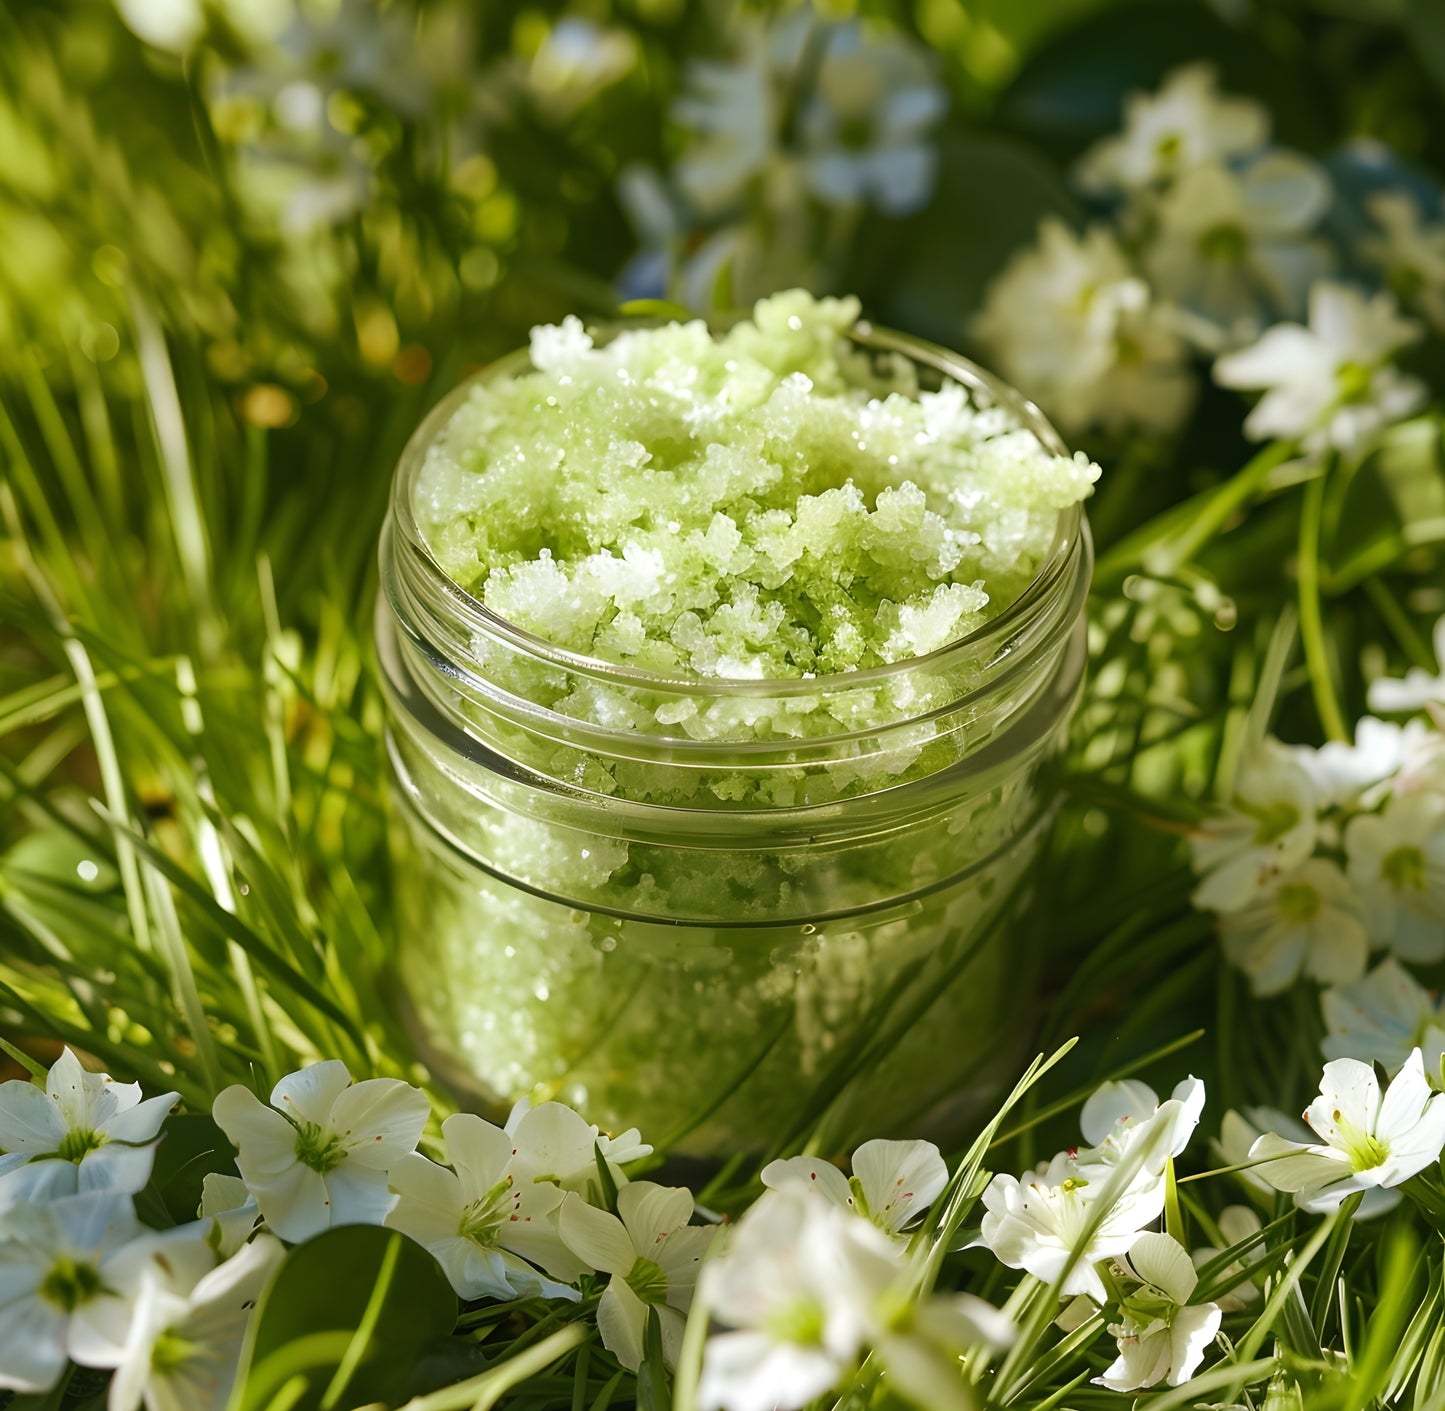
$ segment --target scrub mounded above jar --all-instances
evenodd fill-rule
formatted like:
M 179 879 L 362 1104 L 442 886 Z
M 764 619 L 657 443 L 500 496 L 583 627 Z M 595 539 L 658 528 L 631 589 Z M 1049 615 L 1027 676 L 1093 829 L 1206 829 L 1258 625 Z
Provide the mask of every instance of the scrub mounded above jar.
M 849 341 L 858 302 L 791 292 L 758 302 L 751 317 L 718 334 L 701 320 L 620 331 L 599 346 L 576 318 L 532 331 L 529 370 L 480 379 L 428 450 L 414 484 L 412 507 L 421 536 L 444 573 L 500 618 L 568 652 L 670 679 L 776 680 L 826 677 L 922 657 L 970 633 L 1004 610 L 1029 584 L 1054 540 L 1061 511 L 1088 496 L 1099 469 L 1085 457 L 1054 454 L 1009 410 L 952 381 L 922 389 L 911 360 L 871 355 Z

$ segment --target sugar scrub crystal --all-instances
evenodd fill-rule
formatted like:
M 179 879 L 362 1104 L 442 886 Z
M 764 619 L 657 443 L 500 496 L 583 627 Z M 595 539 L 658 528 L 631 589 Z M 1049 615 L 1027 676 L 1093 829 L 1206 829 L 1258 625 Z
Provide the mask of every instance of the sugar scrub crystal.
M 981 404 L 956 382 L 920 391 L 911 362 L 870 360 L 843 337 L 858 318 L 858 302 L 792 291 L 758 302 L 752 317 L 716 337 L 701 320 L 622 332 L 599 348 L 575 317 L 531 333 L 531 371 L 478 384 L 431 448 L 414 492 L 418 525 L 443 570 L 500 617 L 570 652 L 669 677 L 784 680 L 853 671 L 925 655 L 970 632 L 1008 606 L 1029 583 L 1055 535 L 1059 511 L 1087 496 L 1099 470 L 1086 457 L 1054 455 L 1003 406 Z
M 720 331 L 700 321 L 590 333 L 570 318 L 451 394 L 404 453 L 382 550 L 378 653 L 388 705 L 398 975 L 425 1059 L 494 1115 L 519 1098 L 563 1098 L 607 1130 L 638 1126 L 657 1146 L 709 1156 L 767 1147 L 792 1150 L 815 1125 L 822 1148 L 931 1129 L 949 1138 L 986 1103 L 1028 1039 L 1032 946 L 1018 924 L 1057 794 L 1048 764 L 1062 745 L 1082 675 L 1089 541 L 1080 506 L 1098 472 L 1084 457 L 1069 457 L 1034 409 L 955 354 L 857 322 L 857 303 L 790 292 L 759 303 L 751 318 Z

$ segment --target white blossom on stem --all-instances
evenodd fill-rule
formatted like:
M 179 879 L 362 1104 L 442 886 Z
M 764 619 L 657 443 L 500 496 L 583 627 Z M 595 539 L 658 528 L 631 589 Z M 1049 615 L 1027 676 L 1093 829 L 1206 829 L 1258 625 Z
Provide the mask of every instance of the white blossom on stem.
M 1271 737 L 1241 759 L 1232 800 L 1200 825 L 1190 841 L 1194 870 L 1202 879 L 1192 898 L 1199 908 L 1224 912 L 1237 910 L 1254 899 L 1273 876 L 1300 865 L 1313 854 L 1318 835 L 1318 798 L 1312 779 L 1290 750 Z
M 1434 652 L 1439 669 L 1433 674 L 1418 666 L 1410 667 L 1403 678 L 1380 677 L 1369 685 L 1367 698 L 1370 709 L 1390 714 L 1419 711 L 1432 703 L 1445 706 L 1445 615 L 1436 620 L 1432 635 Z
M 775 1189 L 797 1187 L 864 1216 L 889 1236 L 900 1237 L 942 1192 L 948 1181 L 948 1170 L 937 1146 L 924 1140 L 895 1141 L 878 1139 L 864 1143 L 852 1155 L 853 1176 L 848 1178 L 832 1163 L 802 1156 L 772 1161 L 762 1172 L 763 1185 Z
M 117 1289 L 124 1285 L 127 1268 L 147 1259 L 151 1248 L 137 1220 L 131 1194 L 107 1191 L 58 1197 L 14 1207 L 4 1216 L 4 1240 L 0 1242 L 0 1388 L 23 1392 L 46 1392 L 58 1381 L 70 1359 L 94 1366 L 104 1366 L 117 1324 L 123 1326 L 130 1310 Z
M 393 1078 L 354 1081 L 342 1061 L 330 1060 L 289 1075 L 275 1085 L 268 1108 L 249 1089 L 237 1084 L 219 1093 L 213 1106 L 214 1119 L 239 1150 L 237 1165 L 269 1228 L 286 1241 L 301 1242 L 332 1226 L 359 1223 L 381 1224 L 397 1201 L 388 1188 L 387 1173 L 417 1146 L 430 1111 L 427 1097 L 417 1088 Z
M 1128 1251 L 1143 1229 L 1161 1214 L 1164 1202 L 1163 1182 L 1155 1180 L 1129 1185 L 1099 1216 L 1106 1183 L 1084 1177 L 1070 1153 L 1063 1153 L 1019 1179 L 1005 1173 L 996 1174 L 982 1196 L 985 1208 L 979 1240 L 1005 1265 L 1026 1271 L 1057 1287 L 1061 1296 L 1084 1294 L 1101 1304 L 1107 1299 L 1104 1286 L 1094 1265 L 1100 1260 L 1119 1257 Z
M 133 1312 L 109 1392 L 108 1411 L 197 1411 L 226 1411 L 252 1306 L 285 1253 L 282 1244 L 264 1233 L 218 1265 L 203 1242 L 172 1242 L 154 1251 L 128 1289 Z
M 800 111 L 798 127 L 803 179 L 814 194 L 827 205 L 846 206 L 868 203 L 891 215 L 907 214 L 924 206 L 933 192 L 938 154 L 929 135 L 947 108 L 947 90 L 938 82 L 931 53 L 894 33 L 874 33 L 855 20 L 827 26 L 818 48 L 813 86 Z
M 39 1200 L 80 1193 L 111 1190 L 131 1194 L 143 1188 L 150 1177 L 158 1133 L 178 1094 L 172 1091 L 143 1101 L 139 1084 L 119 1084 L 107 1074 L 86 1072 L 68 1046 L 49 1070 L 44 1085 L 17 1078 L 0 1084 L 0 1209 L 22 1200 Z
M 1418 793 L 1392 797 L 1380 814 L 1360 814 L 1349 821 L 1344 832 L 1348 877 L 1360 897 L 1371 939 L 1407 961 L 1430 962 L 1445 958 L 1445 795 Z
M 1196 390 L 1183 323 L 1175 311 L 1153 299 L 1148 285 L 1137 275 L 1111 232 L 1099 225 L 1076 237 L 1062 221 L 1049 217 L 1041 223 L 1036 244 L 1014 254 L 990 285 L 971 329 L 1000 373 L 1030 396 L 1066 431 L 1077 432 L 1096 426 L 1113 433 L 1133 427 L 1164 433 L 1176 428 L 1190 412 Z
M 1321 1003 L 1327 1034 L 1321 1046 L 1326 1059 L 1351 1058 L 1370 1063 L 1380 1063 L 1391 1076 L 1400 1070 L 1414 1049 L 1420 1049 L 1426 1074 L 1438 1083 L 1445 1050 L 1445 1006 L 1393 958 L 1386 958 L 1361 980 L 1351 985 L 1331 988 L 1321 994 Z
M 1222 96 L 1218 91 L 1216 69 L 1208 63 L 1192 63 L 1169 72 L 1156 93 L 1132 93 L 1124 100 L 1124 131 L 1098 141 L 1084 153 L 1076 170 L 1081 185 L 1091 193 L 1140 192 L 1191 168 L 1252 153 L 1264 144 L 1269 134 L 1268 110 L 1254 99 Z
M 1219 929 L 1225 957 L 1246 975 L 1256 996 L 1280 993 L 1302 975 L 1329 984 L 1351 983 L 1362 976 L 1368 963 L 1369 943 L 1358 896 L 1336 863 L 1315 856 L 1291 871 L 1274 874 L 1248 905 L 1219 917 Z
M 1157 1180 L 1163 1177 L 1167 1162 L 1183 1153 L 1200 1120 L 1206 1096 L 1204 1082 L 1191 1076 L 1178 1084 L 1168 1100 L 1161 1102 L 1153 1089 L 1139 1080 L 1110 1081 L 1100 1086 L 1085 1103 L 1081 1113 L 1081 1129 L 1088 1147 L 1072 1154 L 1079 1170 L 1093 1181 L 1102 1181 L 1136 1149 L 1147 1145 L 1151 1153 L 1135 1178 L 1136 1184 Z
M 617 1193 L 617 1216 L 587 1204 L 580 1196 L 569 1192 L 559 1210 L 559 1228 L 566 1245 L 590 1268 L 612 1275 L 597 1310 L 597 1324 L 604 1344 L 628 1370 L 636 1371 L 641 1363 L 649 1309 L 657 1311 L 666 1362 L 675 1365 L 702 1258 L 717 1230 L 690 1226 L 694 1200 L 688 1190 L 639 1181 L 630 1183 Z
M 1220 1327 L 1222 1309 L 1214 1303 L 1190 1304 L 1199 1279 L 1187 1251 L 1167 1234 L 1147 1233 L 1140 1236 L 1120 1262 L 1124 1273 L 1139 1284 L 1121 1300 L 1119 1321 L 1108 1326 L 1118 1345 L 1118 1359 L 1093 1382 L 1119 1392 L 1135 1392 L 1162 1382 L 1179 1387 L 1193 1376 Z
M 1258 1174 L 1274 1188 L 1292 1193 L 1298 1206 L 1316 1213 L 1335 1209 L 1351 1194 L 1381 1187 L 1393 1188 L 1439 1161 L 1445 1142 L 1445 1094 L 1434 1093 L 1425 1077 L 1420 1051 L 1415 1049 L 1382 1095 L 1373 1066 L 1353 1059 L 1337 1059 L 1325 1064 L 1320 1094 L 1305 1112 L 1305 1119 L 1318 1141 L 1302 1146 L 1269 1132 L 1259 1137 L 1250 1150 Z
M 1186 170 L 1158 199 L 1156 232 L 1143 257 L 1145 270 L 1161 295 L 1207 318 L 1226 341 L 1256 336 L 1264 319 L 1301 310 L 1311 283 L 1327 272 L 1327 249 L 1311 235 L 1332 199 L 1328 179 L 1315 163 L 1296 153 L 1274 150 L 1253 158 L 1239 168 L 1213 162 Z
M 1399 314 L 1395 299 L 1385 292 L 1369 297 L 1348 285 L 1322 280 L 1310 289 L 1308 327 L 1286 322 L 1269 328 L 1256 343 L 1217 360 L 1213 377 L 1221 386 L 1264 393 L 1243 422 L 1245 433 L 1254 440 L 1297 439 L 1309 454 L 1319 454 L 1329 449 L 1353 452 L 1379 429 L 1416 411 L 1424 402 L 1427 390 L 1419 380 L 1401 373 L 1392 363 L 1395 353 L 1421 336 L 1420 324 Z
M 545 1140 L 551 1135 L 548 1109 L 560 1104 L 546 1104 L 529 1112 L 513 1135 L 473 1114 L 452 1114 L 441 1127 L 452 1171 L 416 1153 L 405 1156 L 390 1172 L 390 1185 L 399 1200 L 385 1221 L 431 1251 L 462 1298 L 579 1297 L 568 1285 L 588 1267 L 571 1254 L 557 1230 L 556 1213 L 566 1193 L 548 1174 L 557 1149 Z M 583 1119 L 569 1108 L 561 1108 L 586 1129 Z M 539 1138 L 534 1147 L 526 1139 L 534 1130 Z
M 1353 744 L 1333 739 L 1318 747 L 1288 746 L 1290 755 L 1309 775 L 1321 806 L 1338 807 L 1375 802 L 1382 786 L 1419 750 L 1429 732 L 1423 723 L 1414 719 L 1403 726 L 1367 716 L 1357 722 Z
M 850 1217 L 845 1206 L 812 1196 L 800 1185 L 791 1182 L 767 1193 L 745 1214 L 722 1250 L 703 1272 L 698 1295 L 711 1319 L 725 1329 L 708 1339 L 698 1397 L 704 1411 L 766 1411 L 804 1406 L 845 1380 L 870 1349 L 884 1368 L 887 1381 L 907 1400 L 935 1411 L 966 1411 L 972 1404 L 958 1361 L 967 1348 L 1007 1346 L 1015 1331 L 999 1310 L 970 1295 L 917 1297 L 910 1291 L 893 1242 L 869 1223 Z

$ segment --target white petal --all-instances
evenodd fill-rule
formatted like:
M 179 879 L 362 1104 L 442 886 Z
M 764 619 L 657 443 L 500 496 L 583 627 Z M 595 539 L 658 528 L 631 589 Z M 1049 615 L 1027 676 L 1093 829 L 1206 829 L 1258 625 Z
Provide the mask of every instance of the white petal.
M 136 1105 L 119 1111 L 104 1121 L 99 1128 L 111 1142 L 148 1143 L 156 1138 L 164 1121 L 179 1097 L 179 1093 L 171 1092 L 141 1102 Z
M 345 1064 L 337 1059 L 315 1064 L 282 1078 L 274 1087 L 270 1100 L 276 1109 L 290 1113 L 299 1120 L 309 1122 L 322 1127 L 329 1127 L 333 1103 L 351 1083 L 351 1076 Z
M 1373 1129 L 1374 1133 L 1386 1147 L 1392 1149 L 1397 1140 L 1408 1135 L 1420 1122 L 1432 1098 L 1432 1090 L 1425 1076 L 1421 1051 L 1417 1048 L 1412 1051 L 1384 1094 Z
M 266 1106 L 248 1089 L 239 1084 L 222 1091 L 213 1102 L 212 1116 L 228 1138 L 239 1150 L 238 1165 L 245 1180 L 254 1189 L 257 1183 L 274 1179 L 297 1162 L 296 1149 L 297 1129 L 277 1111 Z
M 1180 1386 L 1194 1375 L 1218 1332 L 1222 1316 L 1220 1308 L 1212 1303 L 1197 1306 L 1181 1308 L 1175 1315 L 1170 1328 L 1171 1350 L 1171 1367 L 1167 1379 L 1169 1386 Z
M 430 1113 L 430 1104 L 425 1094 L 415 1086 L 393 1079 L 371 1079 L 355 1083 L 339 1095 L 332 1105 L 330 1126 L 340 1139 L 351 1161 L 382 1172 L 416 1148 Z
M 714 1335 L 708 1339 L 698 1393 L 700 1411 L 773 1411 L 780 1406 L 806 1406 L 833 1387 L 844 1369 L 844 1364 L 818 1349 L 779 1343 L 763 1332 L 741 1331 Z
M 1146 1084 L 1137 1080 L 1106 1082 L 1087 1099 L 1081 1113 L 1081 1129 L 1086 1142 L 1092 1146 L 1100 1145 L 1115 1132 L 1118 1123 L 1127 1122 L 1135 1125 L 1153 1116 L 1159 1105 L 1157 1094 Z
M 622 1278 L 613 1278 L 604 1292 L 597 1308 L 596 1321 L 603 1343 L 626 1369 L 635 1373 L 641 1365 L 646 1319 L 646 1308 Z
M 155 1146 L 131 1146 L 109 1143 L 87 1154 L 78 1167 L 78 1191 L 83 1192 L 110 1190 L 133 1194 L 142 1190 L 149 1181 L 155 1158 Z
M 44 1392 L 58 1380 L 68 1361 L 65 1343 L 66 1321 L 64 1315 L 40 1298 L 36 1297 L 5 1305 L 0 1323 L 0 1387 L 21 1392 Z
M 871 1218 L 888 1233 L 897 1233 L 928 1207 L 948 1184 L 948 1169 L 936 1145 L 922 1140 L 902 1141 L 874 1140 L 863 1144 L 853 1154 L 854 1172 L 862 1188 Z
M 466 1200 L 478 1199 L 498 1183 L 504 1176 L 511 1160 L 517 1137 L 473 1114 L 459 1113 L 446 1118 L 442 1127 L 448 1158 L 458 1175 Z
M 55 1152 L 69 1130 L 56 1102 L 42 1089 L 27 1080 L 14 1079 L 0 1085 L 0 1151 L 30 1155 Z
M 1293 1193 L 1326 1188 L 1350 1177 L 1353 1168 L 1345 1154 L 1333 1151 L 1327 1156 L 1318 1148 L 1307 1148 L 1288 1142 L 1272 1133 L 1264 1133 L 1253 1143 L 1248 1158 L 1261 1163 L 1251 1170 L 1275 1189 Z
M 853 1198 L 846 1176 L 832 1163 L 804 1156 L 773 1160 L 762 1170 L 761 1179 L 766 1187 L 776 1190 L 792 1188 L 812 1190 L 835 1205 L 845 1208 L 853 1207 Z
M 1313 1131 L 1332 1145 L 1345 1145 L 1346 1137 L 1341 1134 L 1341 1128 L 1358 1133 L 1373 1133 L 1381 1100 L 1378 1080 L 1371 1066 L 1353 1059 L 1337 1059 L 1325 1064 L 1319 1097 L 1312 1102 L 1306 1114 L 1306 1121 Z
M 458 1175 L 416 1153 L 412 1153 L 401 1160 L 388 1174 L 389 1188 L 399 1196 L 398 1202 L 386 1219 L 386 1225 L 401 1231 L 425 1246 L 458 1235 L 465 1205 Z
M 637 1252 L 649 1258 L 656 1258 L 654 1250 L 673 1231 L 687 1224 L 693 1212 L 693 1197 L 689 1189 L 665 1187 L 651 1182 L 639 1181 L 626 1186 L 618 1193 L 618 1212 Z
M 558 1217 L 560 1234 L 567 1246 L 591 1268 L 603 1272 L 625 1275 L 633 1267 L 638 1253 L 621 1221 L 617 1217 L 589 1205 L 580 1196 L 569 1194 L 560 1208 Z
M 324 1231 L 331 1225 L 331 1210 L 323 1177 L 310 1167 L 294 1162 L 289 1168 L 259 1184 L 247 1178 L 263 1218 L 274 1233 L 290 1243 L 300 1243 Z
M 598 1128 L 584 1120 L 576 1111 L 560 1103 L 548 1102 L 528 1111 L 508 1129 L 520 1163 L 524 1163 L 535 1177 L 554 1179 L 561 1183 L 581 1177 L 587 1178 L 596 1173 L 596 1148 L 599 1138 Z
M 386 1172 L 363 1167 L 348 1158 L 323 1177 L 330 1206 L 332 1226 L 353 1224 L 380 1225 L 384 1223 L 397 1202 L 397 1198 L 390 1190 Z
M 1138 1237 L 1128 1252 L 1127 1260 L 1141 1280 L 1163 1291 L 1175 1303 L 1181 1305 L 1187 1303 L 1197 1284 L 1197 1275 L 1187 1252 L 1179 1243 L 1167 1234 L 1147 1232 Z

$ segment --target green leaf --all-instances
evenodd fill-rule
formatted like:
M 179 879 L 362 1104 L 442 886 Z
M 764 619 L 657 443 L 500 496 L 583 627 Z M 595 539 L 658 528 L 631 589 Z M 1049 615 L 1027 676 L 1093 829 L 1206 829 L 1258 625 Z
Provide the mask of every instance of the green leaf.
M 27 1071 L 37 1085 L 44 1087 L 47 1080 L 47 1069 L 20 1049 L 0 1037 L 0 1050 Z
M 695 317 L 692 311 L 683 306 L 668 300 L 650 298 L 627 301 L 619 306 L 618 313 L 624 317 L 653 318 L 687 321 Z
M 439 1265 L 423 1248 L 397 1232 L 368 1225 L 335 1228 L 290 1251 L 259 1301 L 252 1323 L 230 1411 L 264 1411 L 284 1386 L 305 1386 L 291 1406 L 294 1411 L 318 1411 L 339 1369 L 346 1363 L 345 1406 L 396 1402 L 420 1355 L 450 1335 L 457 1315 L 457 1299 Z
M 660 1318 L 656 1306 L 649 1306 L 644 1334 L 643 1358 L 638 1374 L 638 1411 L 672 1411 L 671 1391 L 665 1368 L 665 1357 L 662 1340 Z
M 1421 61 L 1441 88 L 1445 90 L 1445 6 L 1440 5 L 1440 0 L 1404 0 L 1404 12 L 1405 28 Z
M 235 1153 L 230 1141 L 210 1117 L 202 1114 L 173 1114 L 164 1124 L 149 1188 L 157 1194 L 175 1223 L 182 1224 L 197 1218 L 205 1176 L 211 1172 L 236 1176 Z

